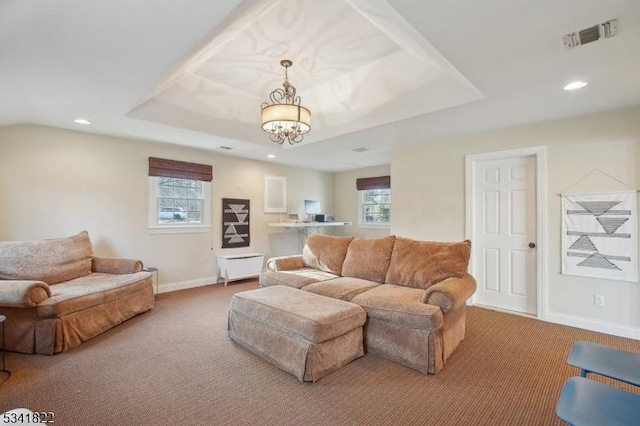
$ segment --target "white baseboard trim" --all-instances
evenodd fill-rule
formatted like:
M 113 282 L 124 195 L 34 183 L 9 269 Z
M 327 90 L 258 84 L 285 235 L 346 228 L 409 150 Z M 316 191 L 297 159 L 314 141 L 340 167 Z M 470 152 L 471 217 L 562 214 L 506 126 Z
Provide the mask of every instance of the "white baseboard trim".
M 636 339 L 640 339 L 640 328 L 638 328 L 590 319 L 573 315 L 559 313 L 547 312 L 545 316 L 545 321 L 584 329 L 604 333 L 621 337 Z
M 164 293 L 191 288 L 205 286 L 214 284 L 218 284 L 217 277 L 205 277 L 202 278 L 184 281 L 179 282 L 167 283 L 160 284 L 158 289 L 158 293 Z M 220 284 L 224 284 L 221 281 Z

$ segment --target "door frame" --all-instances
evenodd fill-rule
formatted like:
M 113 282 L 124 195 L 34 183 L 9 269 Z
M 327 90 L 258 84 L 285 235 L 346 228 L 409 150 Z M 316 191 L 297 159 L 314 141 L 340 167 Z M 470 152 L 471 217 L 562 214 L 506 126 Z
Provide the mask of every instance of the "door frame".
M 535 146 L 531 147 L 477 154 L 465 155 L 465 194 L 466 238 L 472 241 L 471 255 L 469 272 L 473 275 L 477 274 L 478 268 L 475 258 L 479 258 L 476 252 L 479 248 L 474 246 L 476 232 L 474 219 L 477 209 L 475 201 L 476 192 L 473 178 L 477 170 L 477 164 L 485 161 L 519 157 L 534 157 L 536 170 L 536 244 L 537 248 L 536 265 L 536 295 L 537 319 L 546 320 L 548 302 L 547 281 L 547 245 L 546 232 L 548 224 L 547 217 L 547 185 L 546 146 Z M 471 304 L 475 304 L 475 295 L 469 299 Z

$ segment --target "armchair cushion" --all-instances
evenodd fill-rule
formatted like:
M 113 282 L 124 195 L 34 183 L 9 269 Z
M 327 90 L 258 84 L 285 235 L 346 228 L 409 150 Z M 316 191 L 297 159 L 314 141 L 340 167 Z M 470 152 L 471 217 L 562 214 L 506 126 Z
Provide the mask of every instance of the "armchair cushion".
M 95 307 L 126 296 L 137 290 L 142 290 L 151 285 L 151 275 L 146 272 L 139 272 L 134 274 L 123 274 L 117 275 L 101 273 L 95 273 L 59 284 L 51 287 L 51 297 L 39 304 L 37 310 L 39 318 L 54 318 Z M 91 320 L 89 315 L 86 320 Z
M 78 234 L 70 237 L 36 241 L 0 241 L 0 256 L 3 260 L 0 264 L 0 280 L 27 280 L 42 281 L 50 285 L 91 274 L 93 250 L 87 231 L 83 231 Z
M 467 271 L 470 255 L 471 242 L 467 240 L 456 243 L 449 243 L 418 241 L 397 236 L 386 278 L 385 283 L 425 289 L 436 283 L 451 277 L 462 277 Z

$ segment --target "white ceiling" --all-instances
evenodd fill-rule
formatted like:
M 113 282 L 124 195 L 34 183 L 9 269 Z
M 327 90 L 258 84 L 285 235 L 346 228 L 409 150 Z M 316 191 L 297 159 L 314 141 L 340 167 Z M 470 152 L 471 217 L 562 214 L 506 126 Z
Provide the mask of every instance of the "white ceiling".
M 388 163 L 393 146 L 431 141 L 457 135 L 561 118 L 640 104 L 640 0 L 459 0 L 446 2 L 437 0 L 226 0 L 112 0 L 106 3 L 77 0 L 3 0 L 0 4 L 0 125 L 34 123 L 78 130 L 197 147 L 255 159 L 331 171 L 337 171 Z M 288 75 L 312 116 L 312 130 L 303 144 L 291 147 L 272 143 L 259 127 L 259 108 L 271 91 L 282 84 L 283 70 L 278 63 L 285 57 L 295 62 Z M 573 49 L 565 49 L 561 35 L 617 17 L 618 35 Z M 573 80 L 587 80 L 590 85 L 576 92 L 564 92 L 561 87 Z M 82 128 L 72 121 L 79 116 L 91 120 L 94 125 Z

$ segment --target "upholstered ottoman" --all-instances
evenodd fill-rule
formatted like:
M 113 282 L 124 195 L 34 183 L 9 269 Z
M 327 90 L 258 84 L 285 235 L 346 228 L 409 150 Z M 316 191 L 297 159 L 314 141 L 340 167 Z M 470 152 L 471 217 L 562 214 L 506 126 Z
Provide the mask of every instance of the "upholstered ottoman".
M 314 382 L 364 355 L 363 346 L 363 328 L 366 318 L 366 313 L 361 307 L 355 304 L 285 286 L 273 286 L 237 293 L 232 297 L 230 305 L 228 331 L 229 337 L 244 347 L 283 370 L 292 374 L 302 381 Z

